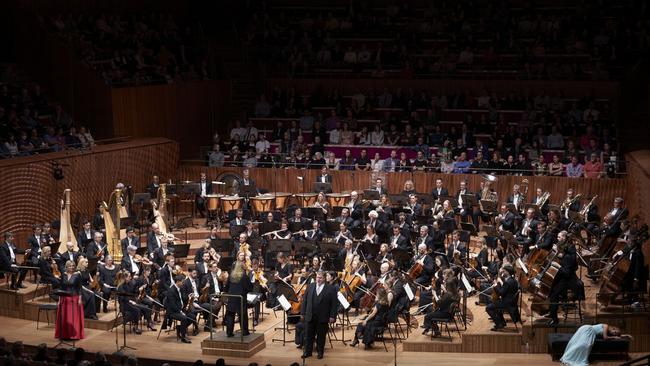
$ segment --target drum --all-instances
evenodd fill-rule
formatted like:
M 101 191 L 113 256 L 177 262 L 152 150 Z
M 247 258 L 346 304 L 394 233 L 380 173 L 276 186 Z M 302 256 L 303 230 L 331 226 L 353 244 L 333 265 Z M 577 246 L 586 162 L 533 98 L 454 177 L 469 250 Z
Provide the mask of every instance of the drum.
M 326 195 L 330 207 L 340 207 L 344 206 L 349 202 L 350 198 L 350 194 L 344 193 L 330 193 Z
M 274 208 L 275 198 L 271 195 L 261 195 L 263 196 L 250 197 L 250 203 L 252 208 L 256 213 L 267 212 L 272 211 Z
M 297 193 L 299 194 L 295 194 L 296 199 L 299 206 L 302 207 L 309 207 L 313 206 L 317 199 L 318 194 L 314 193 Z
M 220 198 L 223 206 L 224 212 L 229 212 L 232 210 L 236 210 L 241 208 L 243 203 L 243 199 L 242 197 L 230 196 L 224 196 Z
M 281 192 L 275 192 L 270 194 L 275 197 L 275 209 L 282 211 L 286 209 L 289 198 L 293 195 L 291 193 Z
M 205 196 L 206 204 L 206 206 L 209 211 L 216 211 L 218 210 L 221 198 L 225 196 L 221 194 L 211 194 Z

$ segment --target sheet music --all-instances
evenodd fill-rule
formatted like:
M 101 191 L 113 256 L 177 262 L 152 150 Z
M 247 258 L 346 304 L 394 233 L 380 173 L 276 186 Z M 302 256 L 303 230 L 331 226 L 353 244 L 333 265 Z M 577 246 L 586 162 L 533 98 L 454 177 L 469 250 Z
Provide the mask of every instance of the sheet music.
M 517 261 L 517 262 L 519 266 L 524 272 L 526 274 L 528 274 L 528 272 L 527 268 L 525 264 L 521 259 L 522 258 L 518 258 Z
M 350 307 L 350 303 L 349 303 L 344 295 L 339 291 L 338 293 L 337 291 L 337 296 L 338 300 L 345 310 L 346 310 Z
M 259 295 L 256 293 L 247 293 L 247 297 L 246 298 L 248 303 L 254 303 L 257 299 Z
M 412 290 L 408 284 L 405 284 L 404 287 L 405 292 L 406 292 L 409 299 L 411 302 L 414 298 L 414 295 Z
M 284 295 L 280 295 L 277 299 L 284 310 L 287 311 L 292 308 L 290 304 Z
M 463 273 L 461 277 L 464 287 L 465 285 L 466 290 L 468 293 L 472 291 L 472 288 L 464 273 Z

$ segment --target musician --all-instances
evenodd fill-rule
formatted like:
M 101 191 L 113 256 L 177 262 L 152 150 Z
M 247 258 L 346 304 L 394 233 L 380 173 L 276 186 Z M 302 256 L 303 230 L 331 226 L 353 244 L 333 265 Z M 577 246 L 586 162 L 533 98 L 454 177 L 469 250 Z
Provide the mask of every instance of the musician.
M 459 260 L 463 263 L 465 263 L 468 250 L 466 244 L 460 240 L 460 231 L 457 230 L 452 233 L 452 242 L 448 245 L 447 250 L 447 259 L 450 263 L 454 263 Z M 461 265 L 459 262 L 455 264 Z
M 576 213 L 580 211 L 581 205 L 579 200 L 579 196 L 574 196 L 574 189 L 570 187 L 567 191 L 567 195 L 561 206 L 562 216 L 564 220 L 570 220 L 569 212 L 572 211 Z
M 256 190 L 256 185 L 255 180 L 250 178 L 250 173 L 249 169 L 244 169 L 242 172 L 242 177 L 243 178 L 239 179 L 240 195 L 242 195 L 242 192 L 247 191 L 252 189 Z
M 244 219 L 243 216 L 243 210 L 238 208 L 235 212 L 235 218 L 232 219 L 229 224 L 230 230 L 230 236 L 234 236 L 243 231 L 245 226 L 248 221 L 248 220 Z
M 469 221 L 469 217 L 472 213 L 471 207 L 468 202 L 464 202 L 462 196 L 465 195 L 469 195 L 473 194 L 467 189 L 467 182 L 464 180 L 460 182 L 460 186 L 454 197 L 455 197 L 458 203 L 458 206 L 454 208 L 454 212 L 460 216 L 462 222 L 466 222 Z
M 545 198 L 543 189 L 541 188 L 537 188 L 536 191 L 536 195 L 533 201 L 534 204 L 538 206 L 542 215 L 546 216 L 548 213 L 548 205 L 549 203 L 547 198 Z
M 127 247 L 132 246 L 136 247 L 136 250 L 141 247 L 140 241 L 138 237 L 136 236 L 134 228 L 129 226 L 128 228 L 127 226 L 126 232 L 127 236 L 123 239 L 121 241 L 121 245 L 122 255 L 125 256 L 127 255 Z
M 165 240 L 161 240 L 161 247 L 154 249 L 152 261 L 158 266 L 164 266 L 165 259 L 168 255 L 173 254 L 173 248 L 169 248 L 169 241 Z M 131 268 L 129 267 L 123 267 L 121 268 Z M 123 259 L 127 257 L 123 257 Z
M 415 243 L 419 248 L 419 245 L 425 245 L 427 250 L 432 250 L 433 252 L 434 246 L 433 238 L 429 235 L 429 227 L 426 225 L 421 225 L 419 231 L 420 236 L 416 239 Z
M 258 242 L 260 238 L 259 234 L 255 228 L 253 226 L 253 222 L 249 220 L 246 224 L 244 233 L 245 233 L 247 237 L 249 242 L 255 243 L 259 243 Z
M 197 270 L 199 279 L 203 279 L 209 272 L 209 264 L 212 260 L 210 253 L 211 252 L 205 251 L 203 252 L 202 253 L 202 259 L 199 261 L 195 263 L 195 267 Z
M 319 242 L 323 240 L 324 236 L 324 234 L 320 228 L 320 222 L 317 220 L 313 220 L 312 223 L 312 229 L 303 231 L 301 235 L 300 239 L 303 240 L 311 242 Z
M 136 252 L 136 246 L 131 246 L 127 248 L 127 255 L 122 258 L 121 267 L 122 269 L 130 272 L 134 278 L 137 278 L 142 271 L 141 264 L 137 262 L 135 258 Z M 160 265 L 164 264 L 161 261 L 159 264 Z M 165 241 L 162 245 L 166 245 Z M 157 252 L 160 250 L 158 248 Z M 153 256 L 156 258 L 156 255 Z
M 522 245 L 524 254 L 527 254 L 530 245 L 536 242 L 537 226 L 540 222 L 536 218 L 536 212 L 534 208 L 531 207 L 526 210 L 526 216 L 522 221 L 519 229 L 515 232 L 515 237 L 518 243 Z
M 361 223 L 363 212 L 363 207 L 361 203 L 358 198 L 358 194 L 355 190 L 350 193 L 350 201 L 345 205 L 349 210 L 349 214 L 353 221 L 350 227 L 358 227 Z
M 428 285 L 431 281 L 431 278 L 434 272 L 434 264 L 433 260 L 427 253 L 427 248 L 426 244 L 418 244 L 417 248 L 418 252 L 413 258 L 411 264 L 412 266 L 418 263 L 422 265 L 423 269 L 421 273 L 414 281 L 416 284 L 424 286 Z
M 506 311 L 511 315 L 513 322 L 519 321 L 519 316 L 517 296 L 519 289 L 519 285 L 514 277 L 515 271 L 511 265 L 506 265 L 499 271 L 499 275 L 496 281 L 495 280 L 493 291 L 497 292 L 498 298 L 497 302 L 494 302 L 487 305 L 485 310 L 495 324 L 493 328 L 490 329 L 493 331 L 497 331 L 505 327 L 506 322 L 502 312 Z
M 296 208 L 294 212 L 294 213 L 293 217 L 289 218 L 289 223 L 299 223 L 301 228 L 305 228 L 305 226 L 308 222 L 309 220 L 303 217 L 302 216 L 302 212 L 301 208 Z
M 350 238 L 344 241 L 343 248 L 340 249 L 338 253 L 337 258 L 338 263 L 343 263 L 345 268 L 351 264 L 354 255 L 353 242 Z
M 100 312 L 103 307 L 103 312 L 106 313 L 108 312 L 108 299 L 110 299 L 111 294 L 115 287 L 116 280 L 116 276 L 119 270 L 114 264 L 113 256 L 109 255 L 106 257 L 106 261 L 105 265 L 98 265 L 100 290 L 101 295 L 106 301 L 102 300 L 100 303 Z
M 507 197 L 507 203 L 513 204 L 515 209 L 516 214 L 517 213 L 521 212 L 523 207 L 524 207 L 525 202 L 524 201 L 524 196 L 520 191 L 520 187 L 518 184 L 514 184 L 516 185 L 513 185 L 513 193 Z
M 202 217 L 206 216 L 205 215 L 206 209 L 206 196 L 212 194 L 212 183 L 207 180 L 206 172 L 200 172 L 200 179 L 198 183 L 200 188 L 200 194 L 196 195 L 195 202 L 197 209 Z
M 480 248 L 479 253 L 475 256 L 475 262 L 470 267 L 474 270 L 469 270 L 467 273 L 469 279 L 484 278 L 484 280 L 487 275 L 487 271 L 489 263 L 488 253 L 489 247 L 488 249 L 487 243 L 484 237 L 479 237 L 478 240 L 480 244 Z
M 158 190 L 160 187 L 159 177 L 155 174 L 152 178 L 152 182 L 146 187 L 146 191 L 150 194 L 151 198 L 155 198 L 158 194 Z
M 496 200 L 497 194 L 494 190 L 490 188 L 490 181 L 486 181 L 482 180 L 480 183 L 480 189 L 475 193 L 476 201 L 480 203 L 481 200 L 488 199 L 492 199 Z M 489 213 L 482 211 L 481 207 L 482 206 L 478 205 L 472 208 L 472 217 L 473 223 L 475 227 L 479 228 L 479 218 L 485 223 L 491 222 Z
M 57 240 L 52 236 L 51 231 L 51 227 L 50 223 L 45 222 L 42 226 L 41 243 L 43 243 L 43 245 L 49 245 L 54 244 Z
M 623 207 L 623 202 L 624 204 L 623 198 L 619 197 L 615 197 L 613 204 L 613 208 L 607 213 L 612 217 L 612 221 L 614 222 L 616 226 L 620 226 L 620 221 L 627 219 L 629 213 L 628 209 Z
M 445 200 L 442 205 L 442 207 L 438 211 L 433 217 L 437 222 L 447 222 L 451 223 L 453 220 L 453 227 L 455 227 L 455 220 L 454 215 L 455 213 L 450 200 Z
M 209 296 L 225 292 L 227 284 L 228 272 L 222 271 L 219 267 L 217 261 L 211 261 L 209 264 L 209 273 L 203 278 L 203 282 L 201 284 L 201 288 L 208 287 L 208 294 Z M 209 308 L 213 315 L 213 320 L 216 321 L 224 299 L 220 297 L 215 297 Z M 216 326 L 214 323 L 212 327 Z M 255 263 L 257 260 L 253 260 Z
M 552 320 L 549 322 L 549 326 L 558 326 L 558 321 L 557 312 L 559 307 L 558 302 L 562 299 L 566 299 L 568 289 L 572 288 L 574 295 L 579 295 L 576 289 L 578 286 L 578 280 L 576 273 L 578 266 L 576 249 L 572 242 L 568 239 L 566 231 L 561 231 L 558 235 L 558 242 L 557 244 L 558 256 L 561 256 L 560 263 L 560 268 L 552 282 L 549 298 L 550 304 L 550 316 Z
M 445 242 L 446 238 L 445 233 L 440 227 L 440 225 L 438 222 L 434 221 L 431 226 L 431 230 L 428 235 L 431 237 L 432 241 L 431 251 L 440 254 L 444 254 L 445 250 Z
M 358 277 L 359 279 L 359 286 L 363 286 L 367 288 L 373 287 L 369 278 L 366 276 L 365 267 L 364 268 L 358 254 L 353 255 L 350 263 L 348 275 L 350 279 L 348 281 L 348 286 L 352 281 L 352 280 Z M 351 303 L 351 307 L 354 308 L 358 316 L 360 304 L 360 300 L 366 294 L 360 287 L 356 287 L 353 294 Z
M 389 264 L 387 263 L 392 263 L 393 257 L 391 253 L 389 251 L 389 247 L 387 243 L 382 243 L 380 246 L 379 252 L 376 257 L 375 260 L 380 263 L 384 263 Z
M 379 195 L 386 194 L 388 193 L 386 188 L 384 187 L 383 183 L 383 179 L 378 177 L 378 178 L 375 179 L 375 183 L 371 190 L 377 191 Z
M 97 320 L 96 302 L 98 301 L 96 298 L 94 290 L 92 290 L 95 280 L 88 270 L 88 259 L 84 257 L 81 257 L 77 265 L 77 270 L 80 274 L 82 287 L 81 295 L 84 309 L 84 317 L 88 319 Z
M 65 264 L 67 261 L 71 261 L 76 264 L 80 254 L 79 252 L 74 250 L 74 244 L 69 241 L 65 243 L 66 247 L 66 251 L 62 253 L 58 254 L 59 258 L 59 264 L 60 272 L 65 272 Z
M 350 216 L 350 212 L 348 207 L 341 209 L 341 216 L 340 216 L 336 218 L 335 219 L 336 222 L 343 223 L 348 227 L 353 224 L 353 220 Z
M 368 219 L 365 223 L 365 226 L 371 226 L 376 233 L 381 233 L 383 234 L 386 230 L 386 225 L 380 220 L 379 219 L 379 215 L 377 211 L 375 210 L 371 210 L 368 214 Z
M 418 199 L 416 195 L 410 195 L 408 199 L 407 205 L 403 208 L 409 211 L 409 215 L 408 217 L 410 222 L 412 223 L 417 215 L 420 215 L 422 212 L 422 206 L 418 203 Z
M 273 277 L 273 281 L 269 284 L 269 294 L 266 306 L 271 308 L 277 306 L 278 302 L 276 298 L 280 295 L 278 286 L 290 286 L 293 275 L 293 265 L 289 263 L 289 260 L 283 252 L 278 252 L 276 256 L 276 260 L 275 273 Z
M 240 251 L 237 255 L 237 261 L 234 263 L 228 279 L 228 293 L 232 295 L 240 295 L 244 300 L 243 311 L 241 311 L 242 304 L 239 298 L 235 297 L 229 297 L 227 301 L 226 312 L 224 319 L 226 326 L 226 331 L 227 337 L 234 337 L 234 328 L 235 314 L 239 315 L 243 329 L 242 327 L 241 331 L 244 337 L 250 335 L 248 328 L 248 315 L 246 309 L 246 301 L 247 295 L 252 289 L 252 282 L 251 284 L 252 274 L 251 269 L 247 267 L 245 253 Z
M 379 238 L 375 231 L 375 230 L 371 224 L 366 225 L 366 233 L 362 240 L 362 242 L 374 245 L 378 245 L 379 243 Z
M 204 303 L 200 301 L 201 294 L 200 279 L 196 267 L 188 268 L 188 275 L 181 285 L 181 294 L 183 295 L 183 299 L 187 299 L 187 302 L 191 302 L 198 306 L 193 306 L 190 311 L 192 315 L 189 317 L 196 319 L 200 313 L 203 315 L 204 322 L 204 331 L 210 331 L 209 322 L 210 314 L 208 310 L 210 307 L 210 303 Z M 194 335 L 198 334 L 198 328 L 194 327 Z
M 401 231 L 401 234 L 405 236 L 406 238 L 410 240 L 412 226 L 409 224 L 407 216 L 404 212 L 400 212 L 397 216 L 397 221 L 396 225 L 400 227 Z
M 327 216 L 328 213 L 330 208 L 329 202 L 328 202 L 325 194 L 323 191 L 319 192 L 318 193 L 317 198 L 314 207 L 321 208 L 322 213 L 323 211 L 323 216 Z
M 645 265 L 643 249 L 643 241 L 635 238 L 622 250 L 615 254 L 613 260 L 617 260 L 622 257 L 629 261 L 629 267 L 623 278 L 622 285 L 622 290 L 629 293 L 631 303 L 633 308 L 641 308 L 642 306 L 640 302 L 643 296 L 647 291 L 648 267 Z
M 375 207 L 375 211 L 379 214 L 378 219 L 382 222 L 386 223 L 390 221 L 393 216 L 390 199 L 387 194 L 381 194 L 379 201 Z
M 402 235 L 400 226 L 396 225 L 392 225 L 392 234 L 389 239 L 391 249 L 399 248 L 401 250 L 407 251 L 407 252 L 411 250 L 410 241 L 406 236 Z
M 175 257 L 172 255 L 167 255 L 166 259 L 166 263 L 161 268 L 158 273 L 159 285 L 161 289 L 159 292 L 159 298 L 162 303 L 167 293 L 170 288 L 172 288 L 175 282 L 174 277 L 176 276 L 175 271 Z
M 205 239 L 202 245 L 199 249 L 196 250 L 195 255 L 194 261 L 196 265 L 197 265 L 204 261 L 204 254 L 208 253 L 208 258 L 210 258 L 210 249 L 214 247 L 211 246 L 211 241 L 208 237 L 208 239 Z
M 336 243 L 341 244 L 345 243 L 347 240 L 351 240 L 352 238 L 352 234 L 350 230 L 348 229 L 348 225 L 343 222 L 342 221 L 339 225 L 339 231 L 336 232 L 333 239 Z
M 358 324 L 356 329 L 354 339 L 350 346 L 355 347 L 359 342 L 360 338 L 364 344 L 364 349 L 371 349 L 374 341 L 376 340 L 378 331 L 385 328 L 387 322 L 387 318 L 390 307 L 394 300 L 392 291 L 387 291 L 387 289 L 382 286 L 377 291 L 375 303 L 370 313 L 364 318 L 362 322 Z
M 327 165 L 325 165 L 321 167 L 321 174 L 316 178 L 316 182 L 319 183 L 329 183 L 330 185 L 329 187 L 325 193 L 332 193 L 331 182 L 332 184 L 332 177 L 329 173 L 329 169 L 328 169 Z
M 139 321 L 143 314 L 147 321 L 147 325 L 150 330 L 155 331 L 151 317 L 151 310 L 146 307 L 147 306 L 137 304 L 135 300 L 137 295 L 139 294 L 140 289 L 129 271 L 122 271 L 120 274 L 117 285 L 118 294 L 118 301 L 123 317 L 124 324 L 131 322 L 132 328 L 132 332 L 138 335 L 142 333 L 141 329 L 139 327 Z
M 0 247 L 0 270 L 11 273 L 11 283 L 10 288 L 13 290 L 17 290 L 20 288 L 27 288 L 23 285 L 23 281 L 25 278 L 27 273 L 26 269 L 17 267 L 16 256 L 16 248 L 14 244 L 14 235 L 10 232 L 5 232 L 5 241 Z
M 162 247 L 161 239 L 162 233 L 160 228 L 157 223 L 151 223 L 151 229 L 147 235 L 147 250 L 151 258 L 153 258 L 154 252 L 156 249 Z
M 303 354 L 303 358 L 312 357 L 314 340 L 316 342 L 317 359 L 322 359 L 324 355 L 325 345 L 328 328 L 328 323 L 334 323 L 336 319 L 337 301 L 336 290 L 332 285 L 325 283 L 325 277 L 324 272 L 318 271 L 316 275 L 316 282 L 308 285 L 304 294 L 301 305 L 300 314 L 301 321 L 305 324 L 305 340 Z
M 414 184 L 412 180 L 409 179 L 404 182 L 403 189 L 401 193 L 402 196 L 406 196 L 407 197 L 411 195 L 412 194 L 417 194 L 415 190 Z
M 84 220 L 82 226 L 83 230 L 79 233 L 77 240 L 77 242 L 81 250 L 85 250 L 86 247 L 88 243 L 90 243 L 93 239 L 93 232 L 92 230 L 90 221 L 86 220 Z
M 39 258 L 41 254 L 41 246 L 44 244 L 42 240 L 42 229 L 40 225 L 33 225 L 33 233 L 28 239 L 28 251 L 26 251 L 25 256 L 29 258 L 29 263 L 33 266 L 38 266 Z
M 272 234 L 268 235 L 272 235 L 272 239 L 279 240 L 289 240 L 292 238 L 292 234 L 290 230 L 288 228 L 288 223 L 286 219 L 282 219 L 280 226 L 280 229 Z
M 180 321 L 176 328 L 177 335 L 183 343 L 192 343 L 187 337 L 187 329 L 190 323 L 194 323 L 194 319 L 191 318 L 191 314 L 184 311 L 186 304 L 183 299 L 180 288 L 185 278 L 182 274 L 177 276 L 173 277 L 173 284 L 168 289 L 164 297 L 164 306 L 166 310 L 166 318 L 178 320 Z M 163 330 L 167 328 L 167 322 L 163 322 L 162 328 Z
M 516 216 L 511 210 L 509 204 L 502 204 L 500 207 L 500 213 L 495 220 L 499 223 L 499 230 L 502 231 L 515 232 L 515 227 L 516 221 L 515 223 Z
M 422 334 L 427 335 L 432 328 L 434 332 L 434 337 L 439 337 L 441 333 L 437 324 L 433 319 L 446 318 L 453 316 L 452 312 L 452 304 L 459 302 L 458 288 L 455 281 L 446 281 L 444 284 L 442 294 L 437 302 L 437 308 L 434 310 L 429 307 L 424 319 L 424 330 Z
M 543 221 L 539 221 L 537 225 L 537 235 L 535 240 L 535 244 L 528 247 L 529 251 L 536 249 L 551 250 L 554 244 L 555 239 L 554 234 L 547 229 L 547 224 Z
M 52 257 L 51 252 L 51 247 L 47 246 L 42 249 L 40 258 L 38 260 L 38 264 L 40 276 L 40 283 L 50 284 L 54 288 L 58 288 L 60 284 L 60 272 L 57 277 L 53 272 L 53 265 L 58 271 L 58 266 Z
M 434 200 L 436 201 L 440 201 L 440 197 L 444 197 L 449 196 L 449 193 L 447 189 L 443 187 L 443 183 L 442 179 L 438 178 L 437 178 L 435 182 L 436 187 L 432 190 L 432 195 Z

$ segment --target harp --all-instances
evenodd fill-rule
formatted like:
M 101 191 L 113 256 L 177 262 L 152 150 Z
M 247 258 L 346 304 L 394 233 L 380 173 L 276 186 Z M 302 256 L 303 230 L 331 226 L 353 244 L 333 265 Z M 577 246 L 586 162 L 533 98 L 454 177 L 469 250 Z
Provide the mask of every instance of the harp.
M 119 189 L 115 189 L 110 195 L 108 204 L 104 201 L 100 206 L 100 211 L 104 220 L 105 228 L 106 232 L 105 239 L 107 245 L 108 253 L 113 257 L 115 262 L 120 262 L 122 257 L 121 243 L 122 233 L 120 227 L 121 218 L 120 217 L 121 197 L 122 191 Z
M 66 242 L 72 242 L 76 252 L 78 249 L 77 240 L 74 232 L 72 228 L 70 216 L 71 196 L 71 189 L 65 189 L 63 193 L 63 198 L 61 201 L 60 226 L 59 237 L 59 241 L 61 244 L 58 249 L 58 253 L 64 253 L 67 249 Z

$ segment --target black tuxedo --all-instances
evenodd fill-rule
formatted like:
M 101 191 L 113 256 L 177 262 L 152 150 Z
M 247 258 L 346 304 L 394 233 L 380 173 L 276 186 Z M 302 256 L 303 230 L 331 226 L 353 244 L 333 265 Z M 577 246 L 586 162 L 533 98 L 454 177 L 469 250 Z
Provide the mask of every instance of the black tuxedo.
M 353 219 L 349 216 L 344 218 L 343 216 L 338 216 L 340 217 L 335 218 L 335 221 L 339 223 L 345 223 L 349 228 L 352 223 L 353 223 Z
M 449 193 L 447 188 L 442 187 L 440 190 L 440 192 L 439 193 L 437 188 L 435 188 L 433 189 L 431 194 L 432 194 L 434 200 L 436 200 L 441 197 L 449 196 Z
M 53 287 L 58 287 L 59 283 L 59 279 L 54 276 L 52 270 L 52 263 L 53 263 L 51 258 L 46 260 L 44 258 L 40 258 L 38 261 L 39 272 L 41 277 L 40 282 L 43 283 L 48 283 L 53 285 Z
M 327 175 L 323 175 L 321 174 L 316 178 L 316 182 L 319 183 L 332 183 L 332 176 L 328 174 Z
M 173 276 L 170 271 L 170 267 L 166 265 L 164 265 L 160 270 L 158 273 L 159 282 L 159 286 L 165 291 L 159 291 L 160 297 L 161 298 L 162 298 L 167 295 L 167 290 L 169 290 L 173 283 Z
M 523 195 L 520 192 L 519 195 L 517 198 L 518 202 L 517 203 L 516 211 L 520 212 L 525 207 L 525 203 Z M 514 205 L 515 203 L 515 196 L 513 195 L 509 195 L 506 202 Z
M 16 286 L 21 286 L 27 272 L 25 269 L 19 269 L 11 266 L 17 264 L 15 257 L 16 253 L 16 249 L 14 245 L 9 243 L 5 241 L 4 243 L 0 245 L 0 270 L 12 273 L 11 280 L 11 285 L 13 289 Z M 14 254 L 14 259 L 12 260 L 11 256 L 10 247 Z
M 153 255 L 152 261 L 159 266 L 163 266 L 166 260 L 164 252 L 163 247 L 161 247 L 154 250 Z M 167 252 L 167 254 L 173 254 L 173 248 L 168 247 Z
M 512 320 L 516 322 L 520 320 L 520 316 L 518 306 L 517 295 L 519 290 L 519 286 L 516 280 L 511 276 L 509 276 L 502 285 L 494 287 L 494 292 L 495 290 L 501 299 L 496 303 L 487 304 L 486 311 L 497 325 L 505 325 L 506 322 L 503 316 L 503 311 L 508 311 L 511 316 Z
M 77 242 L 79 246 L 80 250 L 85 250 L 85 248 L 86 244 L 92 241 L 93 241 L 94 230 L 93 232 L 92 228 L 87 234 L 84 230 L 80 231 L 77 238 Z M 60 244 L 65 245 L 65 242 Z
M 99 245 L 95 241 L 91 241 L 86 247 L 85 254 L 88 259 L 97 259 L 100 261 L 104 261 L 106 256 L 108 255 L 108 249 L 106 243 L 100 241 Z M 98 253 L 103 249 L 101 256 Z
M 397 235 L 399 236 L 391 236 L 389 241 L 389 245 L 391 245 L 396 244 L 398 249 L 400 249 L 408 252 L 412 249 L 411 246 L 410 242 L 408 238 L 401 234 Z
M 303 317 L 306 328 L 306 341 L 304 344 L 304 355 L 312 355 L 314 339 L 316 339 L 316 349 L 318 354 L 322 355 L 324 351 L 329 319 L 336 319 L 337 313 L 337 298 L 336 291 L 333 286 L 324 283 L 320 294 L 317 294 L 317 283 L 312 283 L 307 286 L 301 306 L 301 316 Z
M 59 256 L 60 259 L 58 260 L 59 268 L 61 273 L 64 273 L 65 265 L 66 261 L 71 261 L 75 263 L 76 266 L 76 264 L 78 259 L 81 254 L 77 251 L 74 251 L 71 253 L 67 251 L 62 253 Z
M 429 255 L 425 255 L 423 263 L 423 270 L 419 277 L 414 281 L 421 285 L 429 286 L 431 282 L 431 279 L 434 273 L 434 267 L 435 262 Z M 414 264 L 415 262 L 413 259 L 411 264 Z
M 192 314 L 184 313 L 183 309 L 186 304 L 182 297 L 182 294 L 180 289 L 174 285 L 170 287 L 166 292 L 164 301 L 164 305 L 166 309 L 166 317 L 180 321 L 180 325 L 177 326 L 177 333 L 183 338 L 186 336 L 187 328 L 192 321 L 193 323 Z
M 33 235 L 31 235 L 28 239 L 29 248 L 31 249 L 31 260 L 34 264 L 38 262 L 39 253 L 41 240 L 41 237 L 37 237 Z
M 158 194 L 158 189 L 160 188 L 160 184 L 156 184 L 152 183 L 148 185 L 147 184 L 146 191 L 150 194 L 151 198 L 156 198 Z
M 415 245 L 416 247 L 420 245 L 421 244 L 425 244 L 427 248 L 428 249 L 433 250 L 434 248 L 434 240 L 431 236 L 427 234 L 426 238 L 421 236 L 416 239 Z
M 162 244 L 158 245 L 158 242 L 157 235 L 155 235 L 153 231 L 150 231 L 147 235 L 147 250 L 150 255 L 152 255 L 156 249 L 162 246 Z
M 143 264 L 135 262 L 137 269 L 138 267 L 138 271 L 137 273 L 133 270 L 132 261 L 128 254 L 127 255 L 122 257 L 121 264 L 121 269 L 128 271 L 132 274 L 135 275 L 140 275 L 142 272 L 142 265 Z
M 459 241 L 456 248 L 455 249 L 459 251 L 460 253 L 460 258 L 462 262 L 465 262 L 467 253 L 467 248 L 464 242 Z M 453 263 L 454 262 L 453 253 L 454 255 L 454 247 L 455 243 L 451 242 L 448 246 L 447 251 L 447 259 L 449 263 Z
M 504 215 L 504 217 L 501 221 L 500 225 L 502 226 L 503 230 L 513 233 L 515 232 L 515 215 L 513 212 L 509 211 Z
M 203 279 L 207 274 L 209 274 L 209 263 L 199 262 L 197 263 L 196 264 L 196 268 L 198 273 L 198 277 L 199 279 Z
M 551 250 L 552 247 L 555 241 L 555 239 L 554 235 L 549 232 L 547 232 L 542 236 L 537 237 L 535 245 L 537 245 L 539 249 L 550 250 Z
M 442 230 L 432 230 L 429 234 L 429 235 L 432 239 L 432 251 L 435 252 L 444 253 L 445 251 L 445 235 Z M 434 257 L 440 254 L 433 254 Z

